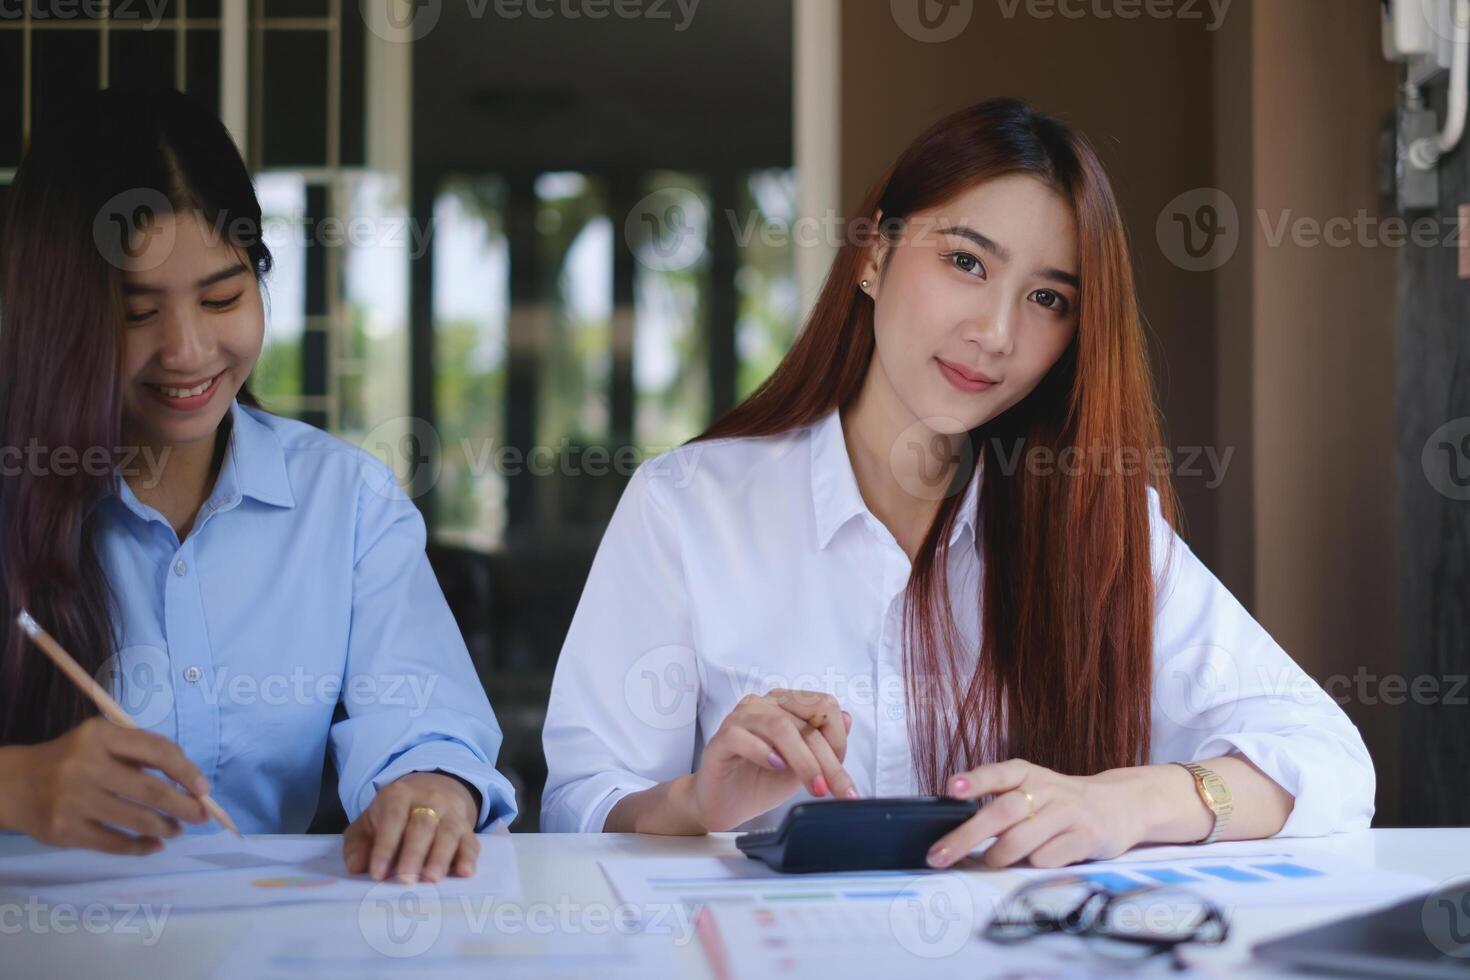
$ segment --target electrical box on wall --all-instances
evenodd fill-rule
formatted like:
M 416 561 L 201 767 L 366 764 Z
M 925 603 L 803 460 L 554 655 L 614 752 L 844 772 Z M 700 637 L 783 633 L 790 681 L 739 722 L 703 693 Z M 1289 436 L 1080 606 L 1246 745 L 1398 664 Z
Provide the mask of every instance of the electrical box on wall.
M 1453 59 L 1455 16 L 1455 0 L 1380 0 L 1383 54 L 1387 60 L 1410 63 L 1420 82 L 1450 67 Z
M 1396 117 L 1393 167 L 1399 211 L 1434 209 L 1438 206 L 1438 166 L 1442 157 L 1456 149 L 1464 132 L 1467 104 L 1466 81 L 1470 50 L 1470 0 L 1380 0 L 1383 56 L 1406 65 Z M 1437 83 L 1445 79 L 1444 121 L 1441 129 L 1424 96 L 1424 87 Z

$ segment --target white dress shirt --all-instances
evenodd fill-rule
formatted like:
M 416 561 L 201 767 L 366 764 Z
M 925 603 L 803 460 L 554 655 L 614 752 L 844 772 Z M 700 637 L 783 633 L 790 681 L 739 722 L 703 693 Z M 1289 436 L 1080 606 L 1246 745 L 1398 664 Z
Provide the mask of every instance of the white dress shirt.
M 911 795 L 920 791 L 910 752 L 901 645 L 904 592 L 911 568 L 907 554 L 861 499 L 836 411 L 815 423 L 777 436 L 718 440 L 685 445 L 646 462 L 630 480 L 600 545 L 556 668 L 544 732 L 548 773 L 540 825 L 546 831 L 597 832 L 621 797 L 695 770 L 703 747 L 742 696 L 779 687 L 829 692 L 853 718 L 844 765 L 863 797 Z M 1374 808 L 1375 770 L 1359 733 L 1340 707 L 1281 649 L 1163 519 L 1156 491 L 1150 488 L 1155 574 L 1163 574 L 1156 600 L 1151 762 L 1196 761 L 1239 752 L 1296 797 L 1281 836 L 1310 836 L 1368 827 Z M 984 467 L 977 467 L 950 534 L 949 581 L 955 623 L 970 658 L 979 650 L 981 553 L 972 521 Z M 813 798 L 802 788 L 782 805 L 743 824 L 742 829 L 775 825 L 788 807 Z

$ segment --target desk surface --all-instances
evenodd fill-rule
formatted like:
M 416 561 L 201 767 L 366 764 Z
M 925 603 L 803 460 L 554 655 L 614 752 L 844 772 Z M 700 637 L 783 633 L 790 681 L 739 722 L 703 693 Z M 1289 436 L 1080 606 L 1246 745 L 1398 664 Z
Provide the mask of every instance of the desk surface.
M 180 914 L 169 919 L 157 943 L 147 947 L 137 935 L 35 932 L 21 926 L 14 902 L 0 898 L 0 975 L 7 977 L 205 977 L 211 974 L 245 924 L 280 922 L 299 926 L 305 921 L 357 915 L 356 905 L 318 904 L 245 911 Z M 683 857 L 734 853 L 732 833 L 691 839 L 612 834 L 596 835 L 512 834 L 524 904 L 572 902 L 619 904 L 597 862 L 608 857 Z M 1279 843 L 1339 853 L 1378 868 L 1424 875 L 1436 883 L 1470 875 L 1470 828 L 1399 829 L 1394 828 L 1307 839 L 1281 839 Z M 1235 910 L 1229 944 L 1210 953 L 1208 965 L 1231 975 L 1271 976 L 1262 970 L 1248 970 L 1250 946 L 1265 939 L 1353 913 L 1364 906 L 1341 905 Z M 687 977 L 706 977 L 710 975 L 697 942 L 679 950 Z M 0 859 L 34 850 L 35 843 L 15 835 L 0 835 Z M 1198 849 L 1200 853 L 1222 856 L 1259 847 L 1262 842 L 1225 842 Z

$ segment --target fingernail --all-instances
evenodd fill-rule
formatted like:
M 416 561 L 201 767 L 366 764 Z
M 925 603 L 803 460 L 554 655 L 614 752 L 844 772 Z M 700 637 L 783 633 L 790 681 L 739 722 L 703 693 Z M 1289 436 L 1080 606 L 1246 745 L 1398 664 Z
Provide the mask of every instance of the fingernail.
M 202 775 L 194 780 L 193 785 L 195 793 L 202 796 L 209 793 L 210 786 L 209 781 Z
M 927 859 L 929 864 L 934 867 L 942 867 L 946 866 L 950 863 L 951 857 L 949 850 L 944 847 L 936 847 L 929 852 Z
M 842 711 L 842 716 L 844 720 L 844 724 L 848 727 L 850 727 L 852 723 L 852 717 L 848 711 Z
M 968 779 L 962 776 L 953 778 L 952 785 L 954 792 L 959 793 L 969 792 L 970 788 L 970 783 Z
M 415 884 L 418 880 L 418 875 L 411 873 L 400 873 L 397 877 L 397 882 L 404 884 Z
M 855 787 L 848 787 L 844 794 L 847 799 L 859 799 L 859 794 Z
M 828 788 L 823 776 L 818 776 L 813 779 L 812 786 L 812 793 L 816 796 L 824 796 L 828 794 Z
M 376 880 L 382 880 L 386 871 L 384 862 L 375 862 L 371 868 L 372 877 Z
M 776 769 L 785 769 L 786 767 L 784 761 L 776 752 L 772 751 L 768 756 L 768 760 L 772 767 Z

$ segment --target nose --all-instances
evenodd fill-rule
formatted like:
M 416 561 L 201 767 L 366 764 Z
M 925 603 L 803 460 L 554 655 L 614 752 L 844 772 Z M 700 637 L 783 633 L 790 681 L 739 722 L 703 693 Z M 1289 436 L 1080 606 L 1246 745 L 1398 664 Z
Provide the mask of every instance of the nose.
M 1016 317 L 1013 304 L 1006 300 L 1002 300 L 977 311 L 961 325 L 962 336 L 968 341 L 975 344 L 988 355 L 995 357 L 1003 357 L 1010 354 L 1013 346 Z
M 179 380 L 197 380 L 191 375 L 212 364 L 216 345 L 215 330 L 198 311 L 172 312 L 163 318 L 163 334 L 157 356 L 158 364 L 168 372 L 179 376 Z

